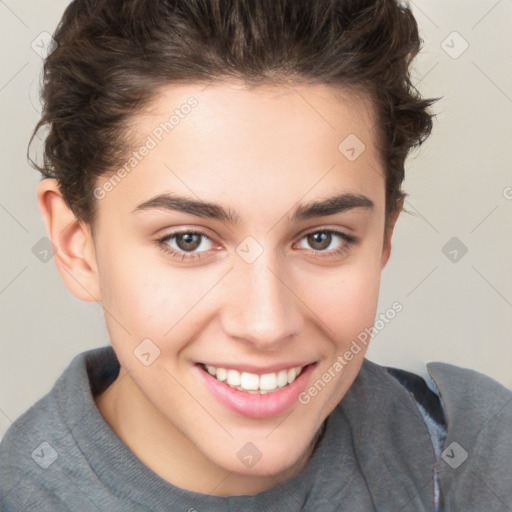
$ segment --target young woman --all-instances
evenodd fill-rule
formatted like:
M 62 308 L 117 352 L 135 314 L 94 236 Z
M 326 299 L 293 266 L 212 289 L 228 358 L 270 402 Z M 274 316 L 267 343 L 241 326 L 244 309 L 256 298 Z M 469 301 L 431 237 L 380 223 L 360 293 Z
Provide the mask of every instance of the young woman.
M 426 140 L 432 128 L 431 99 L 422 99 L 409 80 L 409 65 L 420 49 L 419 31 L 410 9 L 393 0 L 77 0 L 68 6 L 54 35 L 56 46 L 45 61 L 44 110 L 35 131 L 47 124 L 44 165 L 36 197 L 56 251 L 55 260 L 66 286 L 79 299 L 101 303 L 112 345 L 77 354 L 50 392 L 11 425 L 0 445 L 0 506 L 2 510 L 72 511 L 261 511 L 506 510 L 512 504 L 511 452 L 512 392 L 483 374 L 439 362 L 427 365 L 435 386 L 413 374 L 376 365 L 365 358 L 376 314 L 381 271 L 390 257 L 392 230 L 403 206 L 404 161 L 409 151 Z M 402 309 L 396 301 L 385 314 L 390 319 Z

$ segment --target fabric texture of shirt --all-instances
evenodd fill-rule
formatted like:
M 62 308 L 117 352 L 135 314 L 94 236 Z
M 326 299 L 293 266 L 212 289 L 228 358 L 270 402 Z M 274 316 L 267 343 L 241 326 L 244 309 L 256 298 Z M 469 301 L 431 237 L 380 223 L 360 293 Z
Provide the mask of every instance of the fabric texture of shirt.
M 0 444 L 0 510 L 6 512 L 123 511 L 243 512 L 342 511 L 442 511 L 487 512 L 512 510 L 512 392 L 492 379 L 475 371 L 443 363 L 428 363 L 427 368 L 441 399 L 415 374 L 378 365 L 365 359 L 356 379 L 340 403 L 326 419 L 314 453 L 305 468 L 291 479 L 258 494 L 222 497 L 182 489 L 162 479 L 141 461 L 115 433 L 98 410 L 93 397 L 111 385 L 119 371 L 119 364 L 111 345 L 83 352 L 74 358 L 50 391 L 14 422 L 6 432 Z

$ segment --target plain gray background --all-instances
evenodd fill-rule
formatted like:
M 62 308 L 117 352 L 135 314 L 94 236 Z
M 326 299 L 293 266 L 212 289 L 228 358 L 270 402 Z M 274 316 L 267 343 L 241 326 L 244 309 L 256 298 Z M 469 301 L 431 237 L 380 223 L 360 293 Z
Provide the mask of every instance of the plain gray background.
M 387 311 L 396 300 L 404 309 L 373 338 L 367 357 L 378 363 L 400 367 L 425 375 L 425 361 L 440 360 L 484 372 L 512 389 L 512 30 L 512 0 L 418 0 L 410 3 L 419 24 L 424 47 L 414 64 L 414 83 L 426 97 L 445 96 L 433 108 L 438 113 L 431 138 L 408 158 L 404 188 L 409 194 L 405 207 L 415 215 L 402 214 L 395 230 L 392 256 L 382 276 L 379 312 Z M 25 155 L 29 136 L 39 117 L 38 85 L 43 61 L 35 49 L 43 31 L 52 34 L 69 0 L 0 0 L 0 37 L 2 57 L 0 74 L 1 138 L 2 165 L 0 195 L 0 223 L 2 231 L 2 263 L 0 269 L 1 351 L 0 436 L 15 418 L 51 389 L 52 385 L 76 353 L 109 343 L 100 305 L 80 302 L 65 288 L 52 259 L 45 264 L 36 257 L 34 247 L 47 234 L 34 197 L 40 175 L 28 165 Z

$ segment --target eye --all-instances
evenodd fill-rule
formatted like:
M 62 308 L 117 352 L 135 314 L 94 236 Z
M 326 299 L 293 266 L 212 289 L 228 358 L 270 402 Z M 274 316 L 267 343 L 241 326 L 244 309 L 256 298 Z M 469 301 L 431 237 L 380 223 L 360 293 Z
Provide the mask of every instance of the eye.
M 158 244 L 163 251 L 168 253 L 172 256 L 182 260 L 189 259 L 194 259 L 202 257 L 200 254 L 212 249 L 213 245 L 213 241 L 204 233 L 200 231 L 180 231 L 169 234 L 164 237 L 157 240 Z M 203 250 L 196 251 L 201 248 Z
M 181 260 L 192 260 L 204 258 L 203 253 L 207 252 L 215 247 L 214 243 L 206 233 L 199 231 L 190 230 L 188 231 L 178 231 L 169 234 L 155 241 L 163 251 L 175 258 Z M 299 244 L 301 249 L 309 250 L 300 243 L 305 242 L 310 246 L 310 250 L 315 258 L 331 258 L 338 257 L 348 252 L 353 244 L 357 243 L 357 238 L 339 231 L 326 229 L 308 233 L 301 238 Z
M 339 256 L 349 251 L 352 245 L 357 242 L 357 238 L 342 232 L 334 230 L 321 230 L 317 231 L 311 232 L 302 237 L 301 242 L 305 242 L 312 250 L 314 254 L 314 257 L 329 258 Z M 302 243 L 301 248 L 307 249 Z

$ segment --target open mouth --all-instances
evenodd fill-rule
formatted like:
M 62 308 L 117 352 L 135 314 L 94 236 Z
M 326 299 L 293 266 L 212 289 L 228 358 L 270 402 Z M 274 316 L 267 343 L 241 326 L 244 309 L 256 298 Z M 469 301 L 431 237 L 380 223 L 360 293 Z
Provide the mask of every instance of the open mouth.
M 262 394 L 273 393 L 282 389 L 291 384 L 301 375 L 303 371 L 313 363 L 303 366 L 294 367 L 274 372 L 263 374 L 258 374 L 247 372 L 240 372 L 237 370 L 217 367 L 198 363 L 202 370 L 208 373 L 217 380 L 236 390 L 247 392 L 253 394 Z
M 194 365 L 199 377 L 213 397 L 220 403 L 236 414 L 255 419 L 271 418 L 284 413 L 297 406 L 299 396 L 307 386 L 318 363 L 314 362 L 303 366 L 291 367 L 274 372 L 258 374 L 235 370 L 231 368 L 222 368 L 200 363 Z

